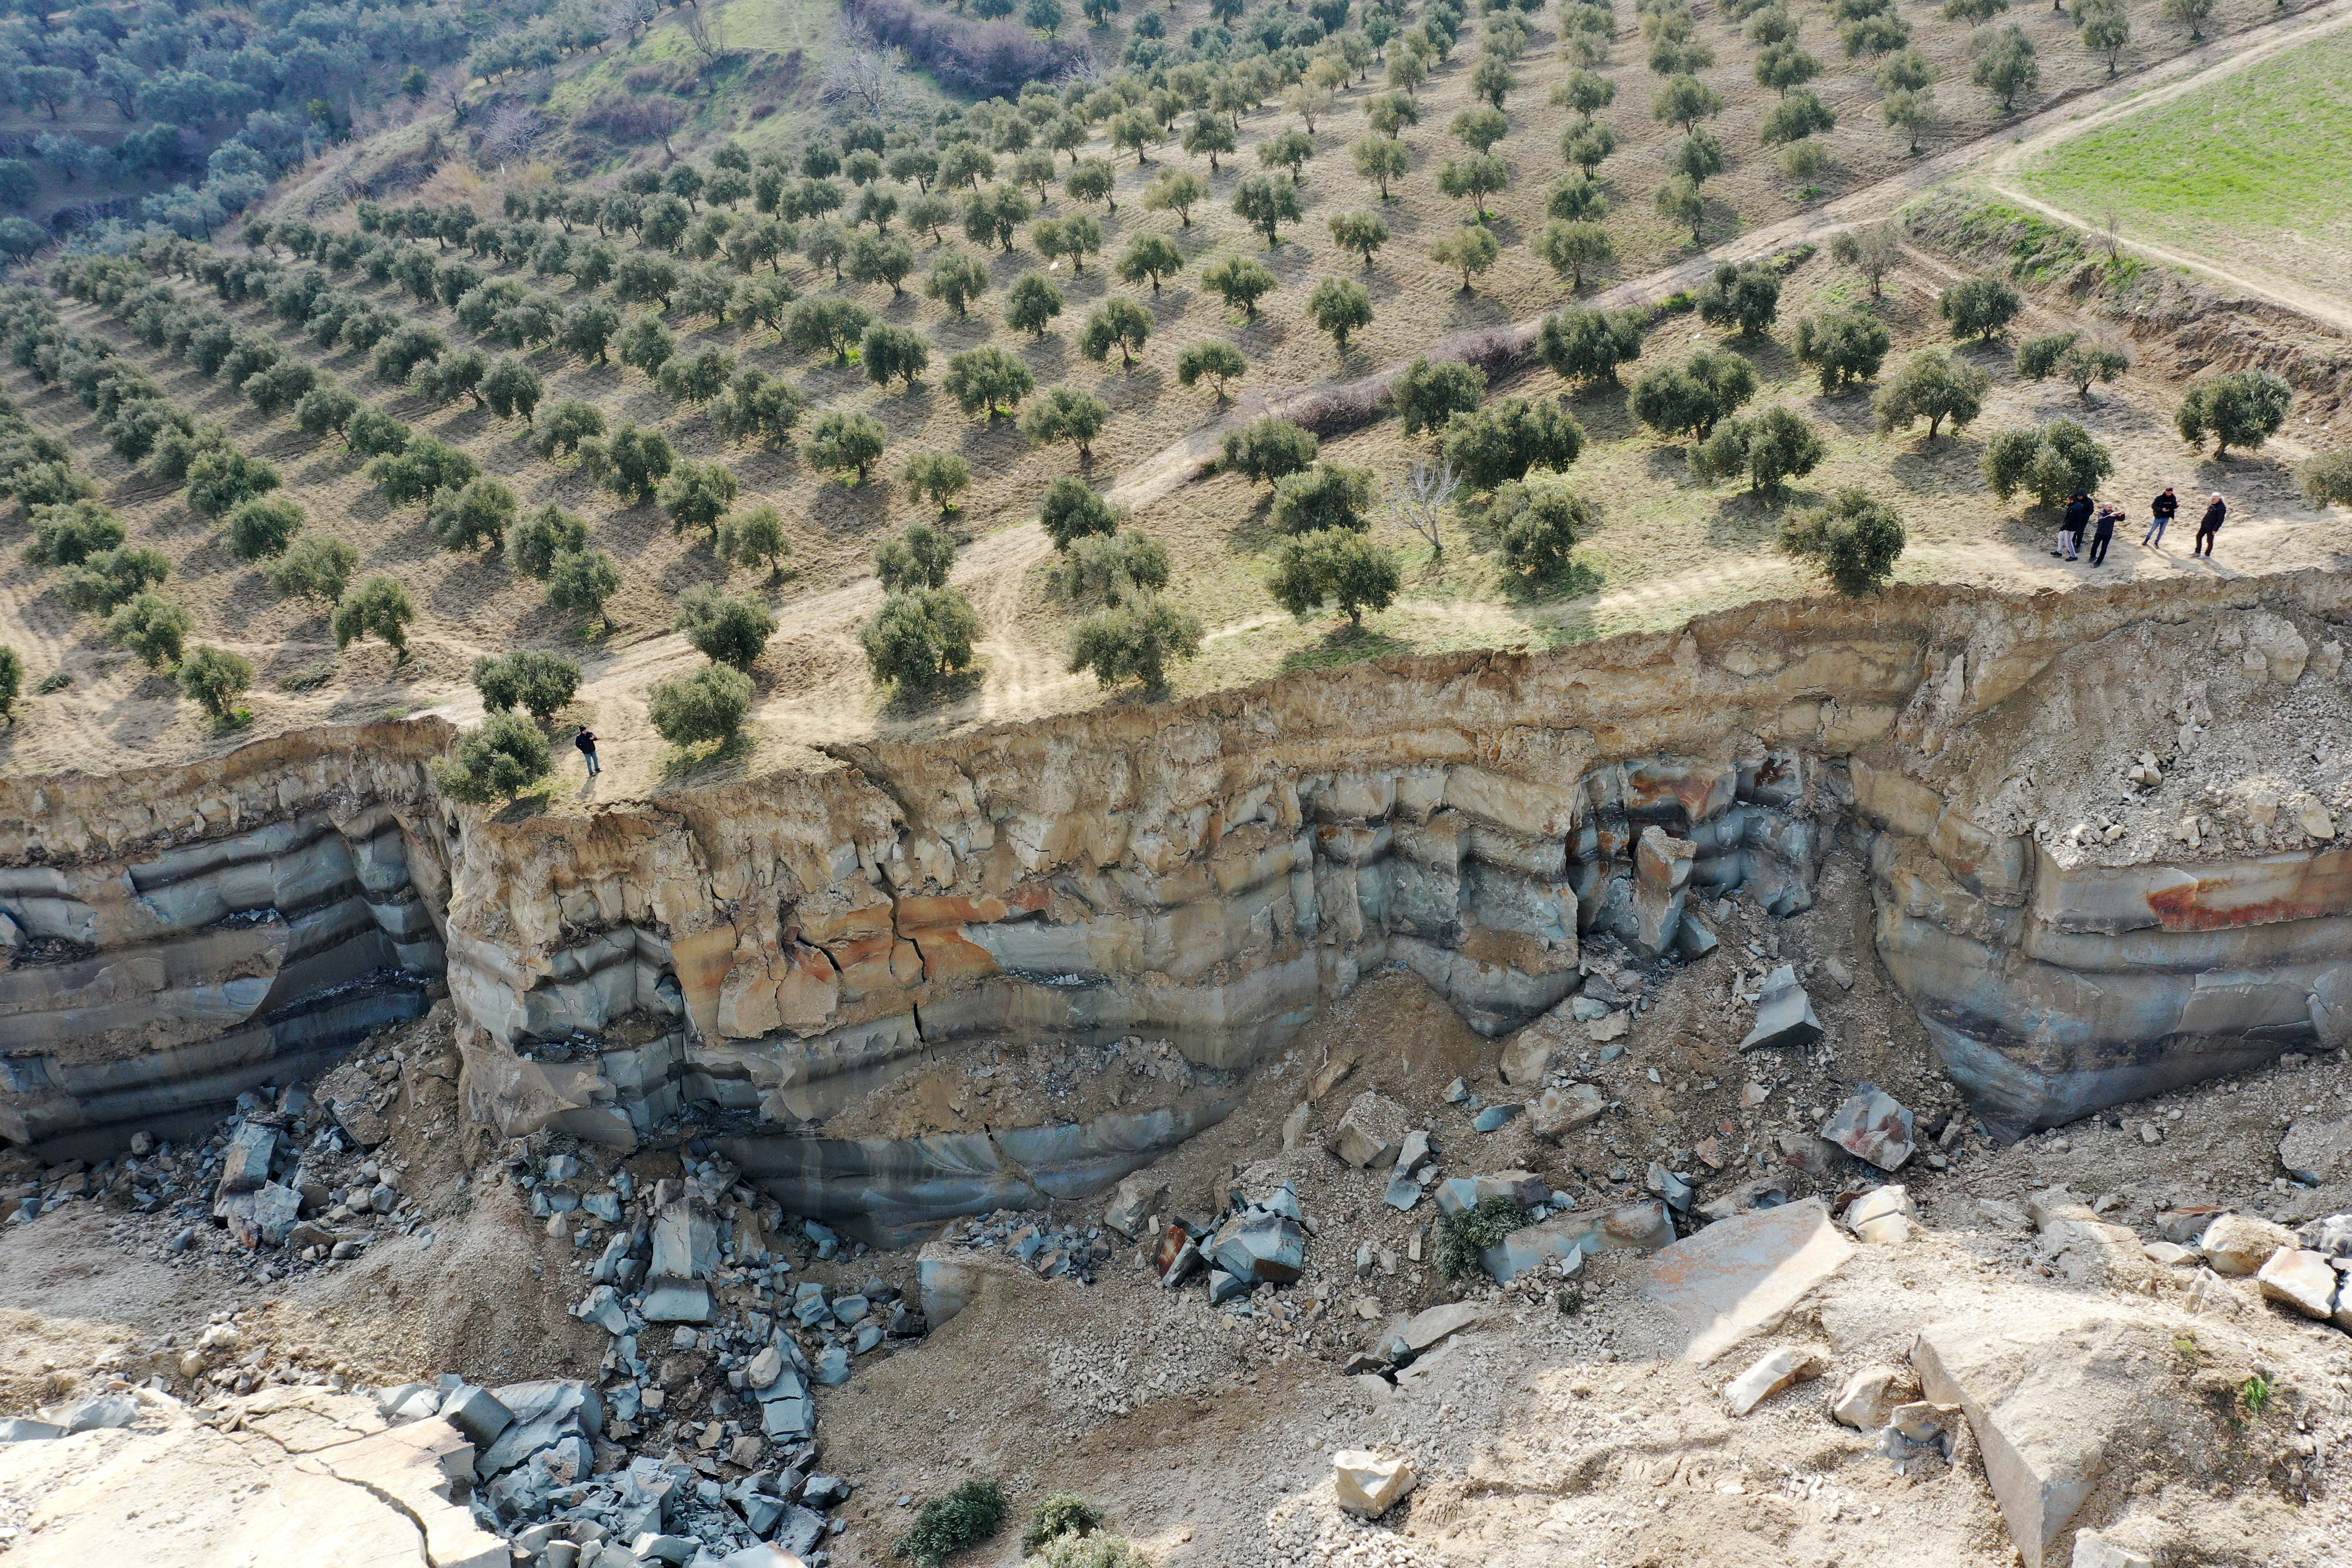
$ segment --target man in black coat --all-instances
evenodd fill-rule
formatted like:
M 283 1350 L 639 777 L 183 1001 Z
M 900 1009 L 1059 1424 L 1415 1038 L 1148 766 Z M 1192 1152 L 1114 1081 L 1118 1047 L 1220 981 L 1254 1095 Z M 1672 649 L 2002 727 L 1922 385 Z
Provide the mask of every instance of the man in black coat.
M 2093 505 L 2086 494 L 2078 491 L 2069 500 L 2052 554 L 2070 561 L 2078 559 L 2084 531 L 2092 516 Z
M 2168 526 L 2178 512 L 2179 503 L 2173 489 L 2168 486 L 2154 500 L 2151 507 L 2152 520 L 2150 527 L 2143 540 L 2143 546 L 2161 549 L 2161 542 Z
M 2210 559 L 2213 553 L 2213 542 L 2227 515 L 2228 507 L 2220 494 L 2213 494 L 2200 521 L 2192 552 L 2203 554 Z

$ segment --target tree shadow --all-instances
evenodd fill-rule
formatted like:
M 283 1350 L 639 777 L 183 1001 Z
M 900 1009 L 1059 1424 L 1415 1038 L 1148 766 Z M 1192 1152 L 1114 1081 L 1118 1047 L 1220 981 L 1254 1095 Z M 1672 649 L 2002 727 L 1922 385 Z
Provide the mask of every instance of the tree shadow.
M 1345 622 L 1306 647 L 1290 651 L 1277 663 L 1279 674 L 1339 668 L 1375 658 L 1408 655 L 1414 650 L 1410 643 L 1370 627 Z
M 898 721 L 909 721 L 934 713 L 977 696 L 985 679 L 985 663 L 977 663 L 971 667 L 925 684 L 896 686 L 881 710 L 884 718 Z

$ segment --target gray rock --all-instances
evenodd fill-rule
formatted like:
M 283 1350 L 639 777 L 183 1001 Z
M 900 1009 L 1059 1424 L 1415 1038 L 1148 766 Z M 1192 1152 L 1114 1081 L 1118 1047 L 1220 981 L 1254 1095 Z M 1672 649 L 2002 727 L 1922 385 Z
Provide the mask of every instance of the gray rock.
M 718 1237 L 714 1222 L 691 1200 L 679 1200 L 662 1210 L 655 1222 L 649 1278 L 657 1281 L 708 1280 L 713 1276 L 718 1262 Z
M 282 1245 L 299 1222 L 301 1197 L 293 1188 L 271 1182 L 250 1191 L 231 1194 L 219 1200 L 216 1208 L 226 1220 L 232 1240 L 249 1250 Z
M 241 1125 L 231 1138 L 225 1152 L 222 1172 L 217 1190 L 221 1194 L 252 1192 L 267 1183 L 278 1149 L 278 1137 L 277 1130 L 268 1125 L 249 1121 Z
M 1913 1113 L 1874 1085 L 1865 1082 L 1834 1111 L 1820 1131 L 1822 1137 L 1880 1169 L 1892 1172 L 1907 1163 L 1915 1150 Z
M 1769 974 L 1760 992 L 1753 1026 L 1739 1046 L 1741 1050 L 1810 1045 L 1820 1038 L 1823 1032 L 1807 993 L 1797 981 L 1792 965 L 1780 965 Z
M 378 1215 L 388 1215 L 398 1207 L 400 1200 L 398 1190 L 389 1182 L 379 1181 L 367 1194 L 366 1205 Z
M 1442 1096 L 1449 1103 L 1459 1105 L 1466 1102 L 1471 1097 L 1471 1092 L 1465 1079 L 1458 1077 L 1450 1082 Z
M 1481 1267 L 1498 1282 L 1507 1283 L 1551 1260 L 1591 1254 L 1607 1248 L 1631 1248 L 1652 1253 L 1674 1241 L 1673 1228 L 1664 1205 L 1654 1201 L 1623 1206 L 1611 1211 L 1559 1215 L 1514 1232 L 1480 1255 Z
M 821 1510 L 829 1510 L 848 1500 L 852 1491 L 851 1484 L 842 1478 L 820 1474 L 811 1474 L 801 1489 L 800 1500 L 811 1508 Z
M 647 1532 L 637 1536 L 632 1543 L 631 1551 L 640 1563 L 663 1563 L 679 1568 L 690 1562 L 700 1549 L 700 1543 L 691 1537 Z
M 846 1382 L 851 1375 L 850 1358 L 845 1347 L 838 1345 L 829 1345 L 817 1356 L 814 1366 L 814 1379 L 820 1385 L 835 1386 Z
M 478 1450 L 488 1447 L 514 1421 L 513 1414 L 487 1389 L 467 1384 L 446 1394 L 439 1414 L 470 1440 Z
M 869 1322 L 857 1329 L 851 1346 L 853 1355 L 863 1355 L 878 1347 L 887 1338 L 883 1326 Z
M 399 1425 L 428 1417 L 439 1412 L 444 1392 L 430 1384 L 405 1384 L 379 1391 L 375 1397 L 378 1411 L 388 1423 Z
M 1251 1289 L 1248 1282 L 1223 1268 L 1212 1268 L 1207 1279 L 1207 1293 L 1210 1305 L 1218 1305 L 1227 1300 L 1245 1297 Z
M 1523 1107 L 1513 1102 L 1488 1106 L 1478 1112 L 1473 1122 L 1474 1130 L 1483 1134 L 1498 1131 L 1517 1116 Z
M 1450 1216 L 1475 1207 L 1480 1202 L 1491 1197 L 1507 1197 L 1528 1208 L 1546 1203 L 1549 1194 L 1549 1182 L 1538 1173 L 1518 1168 L 1486 1175 L 1450 1178 L 1438 1182 L 1433 1188 L 1440 1211 Z
M 853 1326 L 866 1317 L 871 1310 L 871 1304 L 865 1296 L 854 1294 L 838 1298 L 833 1302 L 833 1312 L 836 1322 L 843 1326 Z
M 908 1302 L 899 1301 L 892 1304 L 887 1328 L 889 1337 L 902 1339 L 920 1337 L 928 1332 L 928 1321 L 923 1312 Z
M 27 1418 L 0 1418 L 0 1443 L 9 1443 L 56 1439 L 66 1436 L 63 1426 Z
M 701 1282 L 673 1282 L 656 1283 L 642 1299 L 641 1314 L 646 1322 L 702 1323 L 711 1321 L 712 1300 L 709 1287 Z
M 1284 1215 L 1260 1213 L 1239 1215 L 1226 1223 L 1213 1240 L 1210 1252 L 1215 1265 L 1249 1285 L 1264 1282 L 1286 1284 L 1295 1281 L 1304 1268 L 1305 1231 L 1298 1222 Z
M 1415 1206 L 1425 1190 L 1414 1177 L 1401 1172 L 1391 1176 L 1383 1194 L 1383 1202 L 1401 1211 L 1409 1212 Z
M 1330 1143 L 1331 1152 L 1344 1162 L 1359 1169 L 1386 1166 L 1394 1163 L 1409 1128 L 1403 1109 L 1374 1091 L 1367 1090 L 1357 1095 L 1340 1119 Z
M 1134 1173 L 1120 1180 L 1104 1211 L 1103 1225 L 1131 1241 L 1145 1230 L 1152 1215 L 1165 1212 L 1169 1190 L 1166 1180 L 1143 1173 Z
M 1585 1082 L 1546 1089 L 1529 1107 L 1531 1127 L 1538 1137 L 1555 1142 L 1597 1121 L 1605 1113 L 1606 1101 L 1597 1088 Z
M 110 1429 L 130 1426 L 137 1418 L 141 1409 L 136 1396 L 128 1393 L 118 1393 L 84 1399 L 68 1407 L 63 1414 L 63 1422 L 68 1436 L 89 1430 Z
M 598 1285 L 572 1310 L 572 1315 L 601 1329 L 609 1335 L 617 1338 L 628 1331 L 627 1316 L 614 1289 L 606 1285 Z
M 603 1398 L 593 1385 L 575 1380 L 541 1380 L 504 1385 L 491 1391 L 515 1419 L 490 1447 L 479 1454 L 476 1465 L 478 1475 L 499 1476 L 570 1438 L 579 1438 L 584 1454 L 588 1436 L 600 1431 L 605 1423 Z M 578 1479 L 586 1478 L 586 1465 L 583 1463 Z
M 770 1542 L 770 1548 L 779 1547 L 799 1558 L 805 1558 L 824 1538 L 826 1529 L 824 1517 L 799 1504 L 789 1504 L 785 1509 Z M 752 1561 L 757 1564 L 761 1561 L 756 1558 Z
M 1424 1130 L 1414 1130 L 1407 1132 L 1400 1146 L 1396 1167 L 1399 1173 L 1412 1175 L 1435 1161 L 1436 1151 L 1429 1133 Z
M 581 1201 L 581 1207 L 593 1216 L 607 1224 L 618 1224 L 622 1217 L 622 1204 L 617 1194 L 606 1193 L 586 1194 Z
M 1695 1194 L 1692 1185 L 1680 1175 L 1668 1170 L 1661 1163 L 1653 1161 L 1648 1167 L 1645 1178 L 1645 1190 L 1664 1200 L 1669 1206 L 1679 1212 L 1688 1212 L 1693 1205 Z

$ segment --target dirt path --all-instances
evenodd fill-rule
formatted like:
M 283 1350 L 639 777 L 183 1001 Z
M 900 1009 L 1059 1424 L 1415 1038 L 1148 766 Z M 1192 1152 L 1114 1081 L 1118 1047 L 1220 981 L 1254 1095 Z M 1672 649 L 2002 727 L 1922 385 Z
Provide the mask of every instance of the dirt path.
M 869 578 L 778 605 L 777 655 L 788 672 L 759 704 L 753 718 L 762 765 L 786 752 L 891 733 L 935 732 L 1081 706 L 1097 697 L 1092 679 L 1066 670 L 1059 649 L 1020 637 L 1016 613 L 1027 578 L 1051 553 L 1044 531 L 1024 520 L 982 537 L 961 553 L 953 574 L 991 629 L 974 688 L 936 706 L 896 712 L 866 681 L 856 631 L 882 602 L 878 584 Z M 1654 302 L 1703 282 L 1719 263 L 1759 258 L 1886 216 L 1919 193 L 2070 136 L 2091 125 L 2238 70 L 2352 21 L 2352 0 L 2328 3 L 2210 43 L 2025 117 L 2000 132 L 1922 159 L 1900 174 L 1587 297 L 1585 304 L 1611 310 Z M 654 682 L 690 672 L 701 658 L 680 637 L 666 633 L 590 664 L 580 693 L 608 751 L 608 770 L 580 799 L 613 802 L 656 787 L 667 748 L 651 729 L 644 694 Z M 1402 360 L 1349 383 L 1318 383 L 1273 396 L 1245 393 L 1208 421 L 1130 468 L 1105 491 L 1113 504 L 1139 511 L 1203 475 L 1213 462 L 1228 432 L 1266 416 L 1303 416 L 1317 405 L 1372 400 L 1405 368 Z M 1801 584 L 1783 562 L 1739 560 L 1546 607 L 1536 625 L 1581 624 L 1605 633 Z M 1540 317 L 1502 330 L 1440 341 L 1431 357 L 1462 357 L 1478 339 L 1504 338 L 1522 353 L 1536 341 Z M 2250 293 L 2351 328 L 2341 305 L 2328 314 L 2250 279 L 2231 280 Z M 461 724 L 479 719 L 479 700 L 468 689 L 429 710 Z M 1247 634 L 1281 617 L 1258 615 L 1211 630 L 1213 641 Z M 2011 584 L 2019 568 L 2038 575 L 2034 563 L 2004 563 Z
M 2001 148 L 1984 175 L 1988 188 L 2011 202 L 2086 232 L 2095 227 L 2091 222 L 2032 195 L 2014 180 L 2032 159 L 2063 142 L 2231 77 L 2282 53 L 2352 25 L 2352 7 L 2331 4 L 2274 25 L 2274 29 L 2242 36 L 2257 40 L 2206 68 L 2038 131 Z M 2138 237 L 2119 237 L 2124 247 L 2156 260 L 2206 275 L 2244 294 L 2282 306 L 2352 334 L 2352 301 L 2275 277 L 2241 259 L 2229 268 L 2202 257 L 2157 245 Z

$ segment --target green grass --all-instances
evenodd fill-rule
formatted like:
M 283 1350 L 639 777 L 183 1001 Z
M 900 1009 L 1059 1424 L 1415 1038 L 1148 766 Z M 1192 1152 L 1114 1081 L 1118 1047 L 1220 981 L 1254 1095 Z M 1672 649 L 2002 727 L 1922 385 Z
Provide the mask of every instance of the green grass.
M 2125 235 L 2199 251 L 2224 262 L 2243 261 L 2342 292 L 2352 265 L 2352 38 L 2338 35 L 2270 59 L 2223 80 L 2083 135 L 2038 157 L 2024 170 L 2021 182 L 2037 195 L 2094 222 L 2111 213 Z

